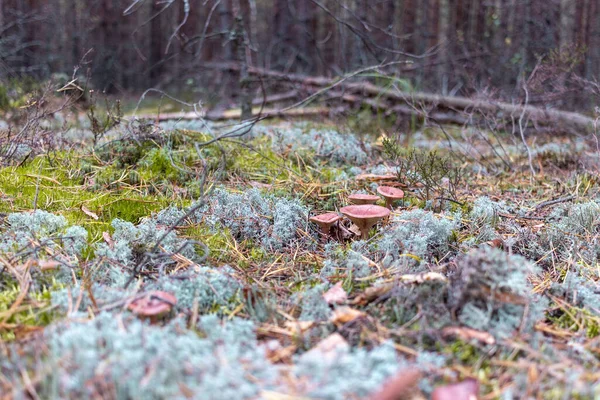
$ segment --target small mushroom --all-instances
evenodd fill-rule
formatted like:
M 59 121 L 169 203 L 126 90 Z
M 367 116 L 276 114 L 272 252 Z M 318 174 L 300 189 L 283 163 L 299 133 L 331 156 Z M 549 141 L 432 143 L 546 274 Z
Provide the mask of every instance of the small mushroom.
M 477 400 L 479 392 L 479 383 L 472 377 L 461 382 L 443 386 L 437 388 L 433 391 L 431 399 L 434 400 Z
M 355 205 L 374 204 L 380 199 L 379 196 L 367 194 L 360 194 L 356 193 L 358 194 L 353 194 L 349 196 L 348 195 L 348 200 L 353 204 Z
M 152 323 L 157 322 L 162 317 L 170 312 L 173 307 L 177 302 L 177 299 L 172 294 L 161 291 L 152 291 L 141 297 L 136 299 L 130 303 L 128 307 L 130 311 L 143 318 L 149 318 Z
M 325 239 L 329 234 L 331 227 L 341 218 L 338 214 L 334 212 L 330 212 L 311 217 L 309 220 L 319 225 L 322 233 Z
M 390 214 L 390 210 L 384 207 L 370 204 L 366 204 L 364 205 L 352 205 L 341 208 L 340 212 L 349 218 L 353 223 L 357 225 L 361 232 L 361 239 L 367 240 L 369 231 L 379 220 L 386 217 Z
M 388 186 L 378 186 L 377 191 L 381 196 L 385 198 L 387 208 L 390 209 L 392 208 L 392 203 L 397 200 L 404 198 L 404 192 L 400 189 Z

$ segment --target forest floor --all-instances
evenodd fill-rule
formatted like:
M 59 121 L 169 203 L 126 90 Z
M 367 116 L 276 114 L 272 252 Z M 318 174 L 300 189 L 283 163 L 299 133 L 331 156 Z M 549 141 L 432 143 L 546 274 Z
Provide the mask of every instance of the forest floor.
M 597 398 L 600 394 L 600 263 L 600 209 L 597 150 L 583 139 L 542 138 L 529 144 L 530 160 L 521 140 L 458 128 L 417 131 L 388 138 L 379 133 L 357 136 L 344 127 L 324 122 L 262 122 L 240 137 L 230 133 L 211 144 L 211 139 L 237 127 L 189 121 L 165 122 L 160 125 L 124 124 L 116 127 L 95 146 L 76 146 L 29 157 L 27 149 L 16 155 L 14 165 L 0 168 L 0 398 L 55 398 L 150 399 L 154 398 L 253 399 L 410 399 L 433 398 L 462 398 L 452 390 L 474 391 L 479 398 Z M 353 193 L 377 194 L 379 185 L 403 189 L 405 197 L 393 204 L 391 215 L 379 221 L 363 241 L 353 223 L 343 216 L 325 236 L 308 218 L 326 212 L 339 212 Z

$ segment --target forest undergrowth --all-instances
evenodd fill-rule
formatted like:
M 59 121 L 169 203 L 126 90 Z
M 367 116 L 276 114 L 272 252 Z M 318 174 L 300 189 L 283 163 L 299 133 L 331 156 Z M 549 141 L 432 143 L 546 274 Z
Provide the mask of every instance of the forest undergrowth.
M 397 134 L 360 135 L 330 122 L 262 122 L 240 137 L 230 135 L 208 145 L 209 140 L 233 128 L 197 121 L 170 121 L 159 124 L 130 124 L 119 120 L 98 143 L 52 149 L 35 155 L 25 144 L 0 171 L 0 399 L 69 399 L 82 398 L 123 399 L 195 398 L 210 399 L 297 399 L 430 398 L 434 389 L 470 379 L 477 380 L 480 399 L 567 398 L 597 398 L 600 394 L 600 204 L 596 145 L 579 138 L 538 138 L 530 143 L 531 167 L 521 141 L 506 134 L 503 144 L 468 128 L 427 129 Z M 363 241 L 351 221 L 343 217 L 325 235 L 309 218 L 347 206 L 353 193 L 376 194 L 381 185 L 403 190 L 405 197 L 393 203 L 390 216 L 378 222 Z M 384 392 L 404 378 L 393 398 Z

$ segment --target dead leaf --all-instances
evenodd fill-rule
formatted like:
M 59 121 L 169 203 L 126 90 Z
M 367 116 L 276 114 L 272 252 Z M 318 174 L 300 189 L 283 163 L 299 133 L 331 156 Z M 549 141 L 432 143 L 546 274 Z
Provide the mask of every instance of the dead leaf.
M 103 232 L 102 234 L 103 238 L 108 245 L 109 245 L 110 249 L 113 249 L 115 243 L 108 232 Z
M 283 324 L 287 329 L 294 333 L 302 333 L 308 330 L 314 326 L 314 321 L 287 321 Z
M 354 224 L 352 224 L 348 230 L 353 233 L 353 234 L 357 236 L 361 236 L 361 232 L 358 226 Z
M 51 270 L 56 269 L 59 265 L 60 267 L 61 263 L 55 260 L 38 260 L 38 265 L 42 271 Z
M 95 220 L 97 220 L 99 219 L 98 215 L 88 209 L 83 205 L 81 205 L 81 209 L 83 213 Z
M 357 305 L 363 305 L 368 303 L 384 295 L 393 289 L 394 284 L 383 284 L 367 288 L 364 292 L 358 295 L 353 299 L 352 304 Z
M 347 294 L 342 287 L 342 282 L 338 282 L 326 292 L 323 295 L 323 297 L 328 304 L 344 304 L 347 300 Z
M 273 363 L 290 361 L 292 356 L 297 351 L 297 346 L 291 345 L 285 347 L 281 344 L 279 340 L 272 339 L 265 343 L 265 349 L 266 357 Z
M 304 354 L 307 355 L 316 355 L 318 352 L 319 358 L 324 358 L 329 361 L 333 361 L 333 360 L 337 355 L 341 351 L 349 349 L 349 345 L 347 341 L 338 333 L 333 333 L 326 338 L 322 340 L 316 345 L 311 349 Z
M 334 311 L 330 321 L 337 325 L 342 325 L 358 318 L 366 316 L 366 314 L 358 310 L 348 307 L 340 307 Z
M 183 383 L 181 382 L 178 383 L 181 393 L 185 398 L 190 399 L 194 397 L 195 393 L 192 389 Z
M 442 329 L 442 336 L 454 336 L 459 338 L 465 341 L 473 340 L 473 339 L 486 344 L 491 345 L 495 344 L 495 339 L 490 333 L 469 328 L 465 327 L 446 327 Z
M 399 277 L 398 279 L 404 283 L 418 284 L 423 283 L 429 281 L 434 281 L 447 282 L 447 278 L 443 275 L 439 273 L 435 272 L 425 272 L 427 273 L 415 274 L 406 274 Z
M 492 240 L 485 243 L 491 247 L 496 248 L 502 248 L 504 247 L 504 243 L 502 239 L 500 238 L 496 238 Z
M 415 368 L 401 369 L 397 374 L 388 380 L 384 385 L 382 389 L 369 397 L 369 400 L 398 400 L 418 393 L 419 389 L 415 387 L 421 378 L 422 376 L 422 372 Z

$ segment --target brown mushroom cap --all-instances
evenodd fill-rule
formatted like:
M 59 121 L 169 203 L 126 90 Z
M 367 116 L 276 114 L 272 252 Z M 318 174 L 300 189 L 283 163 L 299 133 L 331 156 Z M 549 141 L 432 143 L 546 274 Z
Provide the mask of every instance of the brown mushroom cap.
M 340 217 L 337 213 L 333 212 L 321 214 L 309 218 L 310 221 L 315 223 L 319 225 L 323 233 L 327 234 L 332 225 L 340 219 Z
M 336 222 L 340 219 L 340 217 L 337 213 L 333 212 L 327 212 L 329 213 L 320 214 L 309 218 L 310 221 L 316 223 L 320 225 L 329 225 L 329 226 Z
M 398 200 L 404 198 L 404 192 L 400 189 L 388 186 L 380 186 L 376 189 L 378 193 L 385 198 L 387 207 L 390 208 L 393 201 Z
M 381 219 L 386 217 L 390 214 L 390 210 L 384 207 L 371 204 L 366 204 L 362 205 L 352 205 L 340 208 L 340 212 L 347 216 L 352 222 L 358 226 L 362 234 L 363 239 L 367 238 L 370 228 L 376 224 Z
M 353 194 L 347 197 L 352 204 L 357 205 L 372 204 L 376 203 L 379 199 L 379 196 L 367 194 L 362 194 L 356 193 L 358 194 Z
M 131 312 L 143 317 L 157 317 L 166 313 L 168 313 L 177 302 L 177 299 L 172 294 L 161 291 L 152 291 L 130 303 L 128 307 Z
M 400 199 L 404 198 L 404 194 L 403 190 L 396 188 L 388 186 L 380 186 L 377 188 L 377 192 L 386 198 L 396 199 Z

